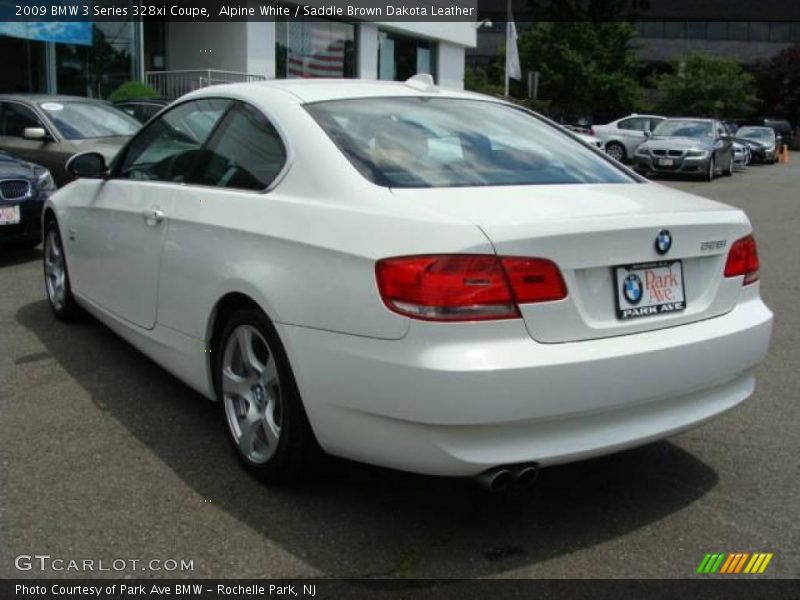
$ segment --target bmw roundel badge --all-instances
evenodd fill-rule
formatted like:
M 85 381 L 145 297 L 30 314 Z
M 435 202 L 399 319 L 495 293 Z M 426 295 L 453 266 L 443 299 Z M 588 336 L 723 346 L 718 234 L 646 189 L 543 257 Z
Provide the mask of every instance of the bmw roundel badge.
M 664 229 L 659 232 L 655 240 L 655 248 L 659 255 L 663 255 L 667 253 L 671 248 L 672 244 L 672 235 L 668 230 Z
M 631 273 L 624 279 L 622 287 L 623 294 L 625 298 L 630 304 L 634 305 L 639 303 L 643 294 L 643 284 L 639 276 L 634 273 Z

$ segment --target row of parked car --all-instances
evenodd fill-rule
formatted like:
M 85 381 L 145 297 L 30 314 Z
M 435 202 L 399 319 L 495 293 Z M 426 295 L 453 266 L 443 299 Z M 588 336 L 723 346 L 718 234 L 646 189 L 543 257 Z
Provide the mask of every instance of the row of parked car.
M 114 104 L 88 98 L 46 95 L 0 95 L 0 240 L 35 245 L 41 238 L 40 212 L 47 195 L 73 178 L 66 170 L 67 159 L 80 152 L 99 152 L 108 164 L 127 141 L 142 125 L 169 103 L 165 99 L 127 101 Z M 572 128 L 585 142 L 602 149 L 616 160 L 632 163 L 633 168 L 643 174 L 666 173 L 692 175 L 710 180 L 719 175 L 729 175 L 753 161 L 771 164 L 776 161 L 781 144 L 793 142 L 791 125 L 785 121 L 773 119 L 745 122 L 632 114 L 607 124 L 588 129 Z
M 676 118 L 653 115 L 632 114 L 612 122 L 587 129 L 571 128 L 589 144 L 603 149 L 611 156 L 619 161 L 631 163 L 634 169 L 642 174 L 675 174 L 699 177 L 710 181 L 720 175 L 729 175 L 753 162 L 772 164 L 776 163 L 782 144 L 793 144 L 793 131 L 788 121 L 776 119 L 736 120 L 726 121 L 708 118 Z
M 109 162 L 141 125 L 167 104 L 167 100 L 154 100 L 121 102 L 115 105 L 80 96 L 26 95 L 0 95 L 0 241 L 29 245 L 39 244 L 41 237 L 40 215 L 45 198 L 57 188 L 69 182 L 71 178 L 65 167 L 67 159 L 79 152 L 98 151 Z

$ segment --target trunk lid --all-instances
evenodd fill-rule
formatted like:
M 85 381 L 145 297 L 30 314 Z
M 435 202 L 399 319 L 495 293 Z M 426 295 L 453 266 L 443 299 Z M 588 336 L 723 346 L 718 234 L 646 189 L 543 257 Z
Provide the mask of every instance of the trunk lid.
M 498 255 L 540 257 L 552 260 L 561 268 L 569 294 L 564 300 L 519 306 L 528 329 L 534 340 L 547 343 L 574 341 L 621 335 L 674 326 L 717 316 L 730 311 L 736 303 L 742 285 L 739 278 L 725 279 L 722 274 L 731 243 L 750 232 L 750 224 L 742 211 L 711 200 L 684 193 L 656 184 L 633 184 L 619 184 L 412 189 L 394 189 L 393 193 L 409 203 L 480 227 L 493 245 Z M 682 271 L 685 308 L 679 311 L 621 320 L 617 308 L 623 308 L 622 280 L 617 277 L 616 267 L 648 264 L 665 261 L 671 264 L 670 270 Z M 656 238 L 662 230 L 668 230 L 672 239 L 672 247 L 663 255 L 656 251 Z M 680 261 L 679 268 L 671 261 Z

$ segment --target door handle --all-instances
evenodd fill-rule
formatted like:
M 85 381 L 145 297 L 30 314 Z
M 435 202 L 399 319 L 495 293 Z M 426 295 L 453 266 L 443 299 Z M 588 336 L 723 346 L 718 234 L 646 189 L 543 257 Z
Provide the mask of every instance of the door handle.
M 165 219 L 166 215 L 164 211 L 157 207 L 153 207 L 153 208 L 143 211 L 143 217 L 148 225 L 154 226 L 160 223 Z

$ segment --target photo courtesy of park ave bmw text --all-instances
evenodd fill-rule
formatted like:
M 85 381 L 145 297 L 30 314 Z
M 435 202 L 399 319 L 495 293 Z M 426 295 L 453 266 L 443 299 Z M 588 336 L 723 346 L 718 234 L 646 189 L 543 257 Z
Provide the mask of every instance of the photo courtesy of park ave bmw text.
M 0 0 L 0 598 L 402 598 L 795 599 L 800 597 L 800 313 L 797 304 L 800 198 L 800 5 L 792 0 L 690 2 L 686 0 Z

